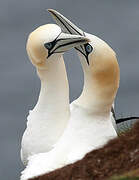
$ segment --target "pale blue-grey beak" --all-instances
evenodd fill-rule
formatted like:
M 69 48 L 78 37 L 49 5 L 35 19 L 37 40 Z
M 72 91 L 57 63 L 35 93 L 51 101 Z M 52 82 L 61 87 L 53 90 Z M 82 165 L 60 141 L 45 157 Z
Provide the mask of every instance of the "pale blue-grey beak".
M 49 11 L 56 22 L 61 28 L 63 32 L 72 34 L 77 35 L 79 35 L 85 37 L 85 35 L 84 31 L 83 31 L 75 25 L 65 17 L 61 14 L 55 10 L 51 9 L 48 9 L 48 11 Z M 77 50 L 85 56 L 88 64 L 89 64 L 88 57 L 88 53 L 86 51 L 86 46 L 89 44 L 87 43 L 74 48 Z

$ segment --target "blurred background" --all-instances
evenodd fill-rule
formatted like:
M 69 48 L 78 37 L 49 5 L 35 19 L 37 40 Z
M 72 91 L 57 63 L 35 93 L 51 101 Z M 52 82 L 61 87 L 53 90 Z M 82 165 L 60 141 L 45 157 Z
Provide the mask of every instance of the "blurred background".
M 116 100 L 116 104 L 115 108 L 117 117 L 135 115 L 139 115 L 139 57 L 139 0 L 108 0 L 104 1 L 96 0 L 35 0 L 5 0 L 0 2 L 0 84 L 0 163 L 0 177 L 4 180 L 10 179 L 12 180 L 19 179 L 20 171 L 24 168 L 20 160 L 20 141 L 26 125 L 26 120 L 29 110 L 33 108 L 38 98 L 40 86 L 40 82 L 37 76 L 34 68 L 28 59 L 25 48 L 27 38 L 29 33 L 42 24 L 54 23 L 50 15 L 45 9 L 52 8 L 57 10 L 70 19 L 78 26 L 84 30 L 98 36 L 103 39 L 116 51 L 121 71 L 121 77 L 120 86 Z M 83 74 L 77 55 L 72 49 L 64 55 L 66 64 L 70 86 L 70 100 L 72 101 L 80 95 L 83 84 Z

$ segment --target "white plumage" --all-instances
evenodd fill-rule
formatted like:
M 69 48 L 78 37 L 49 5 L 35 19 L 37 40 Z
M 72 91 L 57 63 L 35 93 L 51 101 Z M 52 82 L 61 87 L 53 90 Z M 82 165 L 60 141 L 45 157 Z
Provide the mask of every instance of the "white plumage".
M 93 35 L 86 33 L 84 33 L 86 37 L 90 40 L 89 45 L 93 48 L 88 55 L 88 63 L 84 54 L 78 52 L 84 73 L 84 85 L 83 90 L 81 96 L 70 105 L 70 119 L 68 125 L 60 139 L 55 146 L 50 152 L 37 154 L 29 158 L 29 163 L 27 167 L 22 174 L 21 180 L 26 180 L 30 178 L 44 174 L 68 164 L 72 163 L 84 157 L 85 154 L 90 151 L 102 146 L 111 139 L 117 136 L 117 134 L 112 123 L 111 116 L 111 108 L 119 86 L 119 68 L 115 53 L 104 41 Z

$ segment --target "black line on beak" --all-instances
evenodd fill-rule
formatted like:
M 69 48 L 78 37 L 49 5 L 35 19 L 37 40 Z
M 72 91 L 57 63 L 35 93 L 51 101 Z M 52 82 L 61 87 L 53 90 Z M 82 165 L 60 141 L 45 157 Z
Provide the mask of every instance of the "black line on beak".
M 69 43 L 66 43 L 58 46 L 56 49 L 53 50 L 52 52 L 51 52 L 48 50 L 48 57 L 47 58 L 49 58 L 54 53 L 55 53 L 55 51 L 59 48 L 63 47 L 64 46 L 70 45 L 75 43 L 78 43 L 78 42 L 84 42 L 84 40 L 76 40 L 77 41 L 69 42 Z M 64 51 L 56 52 L 56 53 L 59 53 Z M 60 40 L 60 39 L 59 39 Z M 66 40 L 66 39 L 65 40 Z M 65 52 L 65 51 L 64 52 Z
M 55 14 L 53 15 L 57 17 L 58 20 L 59 18 L 59 20 L 63 25 L 70 33 L 70 34 L 74 34 L 68 29 L 67 25 L 66 27 L 65 25 L 61 19 L 53 12 L 50 13 Z M 80 33 L 74 28 L 69 24 L 68 24 L 71 28 L 75 30 L 78 34 L 82 36 L 82 34 Z
M 85 56 L 88 66 L 90 65 L 89 62 L 88 55 L 85 54 L 77 48 L 75 46 L 75 49 Z
M 63 22 L 54 12 L 50 11 L 55 17 L 56 15 L 56 17 L 63 25 L 68 31 L 70 34 L 73 34 Z M 85 54 L 81 51 L 75 47 L 76 51 L 77 50 L 85 56 L 88 66 L 89 64 L 89 62 L 88 55 Z M 83 35 L 79 32 L 73 27 L 68 23 L 66 22 L 68 25 L 80 35 L 85 37 L 85 34 L 83 30 Z M 82 45 L 79 46 L 82 48 L 83 51 Z

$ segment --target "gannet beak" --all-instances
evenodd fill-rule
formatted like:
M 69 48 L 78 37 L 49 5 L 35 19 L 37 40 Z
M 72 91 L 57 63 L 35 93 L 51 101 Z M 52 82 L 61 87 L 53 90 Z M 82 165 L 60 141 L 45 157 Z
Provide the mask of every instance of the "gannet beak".
M 70 21 L 65 17 L 61 14 L 55 10 L 51 9 L 48 9 L 48 13 L 49 11 L 56 22 L 61 28 L 63 32 L 77 35 L 85 36 L 84 32 Z
M 85 44 L 90 41 L 89 40 L 89 39 L 85 37 L 78 35 L 73 35 L 61 32 L 58 37 L 54 40 L 52 44 L 48 43 L 44 44 L 44 45 L 48 50 L 48 56 L 49 58 L 52 54 L 57 53 L 65 53 L 63 52 L 67 51 L 72 48 Z
M 61 28 L 63 32 L 73 34 L 75 35 L 79 35 L 85 37 L 85 35 L 84 31 L 83 31 L 75 25 L 65 17 L 61 14 L 55 10 L 51 9 L 48 9 L 48 11 L 49 11 L 56 22 Z M 88 64 L 89 64 L 88 55 L 86 52 L 85 47 L 86 46 L 82 45 L 75 48 L 75 49 L 79 51 L 85 56 Z

